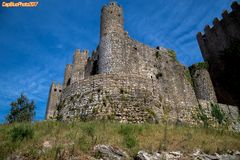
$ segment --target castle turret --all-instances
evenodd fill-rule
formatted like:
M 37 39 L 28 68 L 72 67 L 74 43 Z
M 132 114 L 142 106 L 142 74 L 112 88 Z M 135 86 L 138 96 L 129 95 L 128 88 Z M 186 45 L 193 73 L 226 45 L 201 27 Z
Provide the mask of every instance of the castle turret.
M 63 88 L 66 88 L 69 84 L 70 86 L 71 81 L 72 67 L 72 66 L 73 65 L 70 64 L 66 65 L 64 76 L 64 81 Z
M 193 65 L 190 67 L 190 71 L 194 87 L 194 89 L 197 99 L 208 100 L 208 101 L 217 102 L 217 100 L 214 89 L 209 73 L 207 69 L 208 68 L 206 63 L 200 63 Z
M 101 21 L 100 38 L 101 38 L 113 32 L 122 33 L 124 32 L 124 28 L 123 23 L 124 23 L 123 16 L 123 12 L 122 7 L 121 7 L 115 2 L 110 2 L 108 6 L 104 6 L 102 9 L 101 14 Z
M 62 93 L 62 87 L 59 82 L 57 85 L 53 82 L 50 88 L 48 100 L 46 113 L 45 118 L 46 120 L 51 119 L 53 119 L 55 117 L 57 109 L 57 104 L 58 106 Z
M 233 2 L 231 6 L 232 10 L 231 13 L 225 10 L 222 14 L 222 19 L 215 18 L 213 21 L 213 25 L 211 28 L 208 24 L 204 29 L 204 33 L 198 33 L 197 36 L 198 43 L 202 53 L 204 60 L 210 65 L 208 70 L 217 96 L 218 102 L 227 104 L 236 105 L 240 105 L 240 100 L 239 91 L 240 87 L 236 84 L 231 82 L 236 82 L 240 81 L 239 76 L 235 76 L 240 72 L 235 68 L 239 68 L 239 57 L 238 55 L 239 51 L 236 46 L 238 46 L 240 39 L 240 6 L 237 2 Z
M 116 73 L 123 72 L 125 66 L 124 62 L 126 57 L 124 55 L 124 46 L 125 40 L 124 33 L 124 29 L 123 24 L 124 26 L 123 17 L 123 11 L 121 7 L 115 2 L 110 2 L 106 7 L 105 5 L 102 9 L 101 16 L 101 31 L 100 35 L 99 56 L 99 63 L 98 73 L 110 73 L 114 72 Z
M 87 63 L 88 56 L 88 52 L 89 51 L 85 50 L 82 52 L 81 53 L 79 49 L 78 48 L 75 52 L 73 59 L 71 80 L 70 79 L 71 83 L 71 84 L 79 80 L 84 79 L 85 70 L 85 66 Z

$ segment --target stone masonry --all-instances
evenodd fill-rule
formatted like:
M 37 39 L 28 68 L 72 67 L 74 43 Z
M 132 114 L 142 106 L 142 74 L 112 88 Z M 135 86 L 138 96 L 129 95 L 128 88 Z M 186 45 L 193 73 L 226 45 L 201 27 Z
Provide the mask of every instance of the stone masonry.
M 48 101 L 46 113 L 45 118 L 48 119 L 52 119 L 56 114 L 56 110 L 57 104 L 59 104 L 62 93 L 62 87 L 59 82 L 57 85 L 54 83 L 53 82 L 50 88 Z
M 190 69 L 191 74 L 194 87 L 194 89 L 197 99 L 201 99 L 210 101 L 215 102 L 217 103 L 217 99 L 214 90 L 209 73 L 207 69 L 208 69 L 208 67 L 206 63 L 199 63 L 191 66 Z
M 123 122 L 135 123 L 152 122 L 158 122 L 162 121 L 163 115 L 168 114 L 169 118 L 172 122 L 187 123 L 196 123 L 193 117 L 200 103 L 200 99 L 210 102 L 217 102 L 214 90 L 207 70 L 189 71 L 189 69 L 178 62 L 174 51 L 160 47 L 153 48 L 132 39 L 124 29 L 123 10 L 116 2 L 111 2 L 102 8 L 101 15 L 101 20 L 100 41 L 96 50 L 92 52 L 91 57 L 88 57 L 88 51 L 84 51 L 76 50 L 74 55 L 73 64 L 66 65 L 63 87 L 63 91 L 60 97 L 60 101 L 48 102 L 48 113 L 56 113 L 54 118 L 60 119 L 65 121 L 75 119 L 108 119 Z M 49 97 L 53 97 L 54 93 L 50 92 Z M 49 119 L 49 115 L 45 118 Z
M 239 60 L 240 62 L 240 6 L 237 2 L 233 2 L 231 6 L 232 10 L 231 13 L 225 10 L 222 14 L 222 19 L 215 18 L 213 21 L 213 25 L 211 28 L 208 24 L 204 29 L 204 33 L 198 32 L 197 37 L 198 43 L 202 53 L 204 59 L 209 65 L 209 71 L 213 84 L 216 94 L 217 98 L 219 102 L 234 105 L 240 106 L 240 76 L 239 71 L 240 65 Z

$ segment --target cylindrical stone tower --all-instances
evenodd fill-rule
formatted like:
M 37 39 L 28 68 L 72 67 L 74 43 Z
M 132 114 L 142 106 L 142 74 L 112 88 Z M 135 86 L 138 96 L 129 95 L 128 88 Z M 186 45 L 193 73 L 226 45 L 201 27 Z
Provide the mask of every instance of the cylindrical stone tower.
M 123 72 L 124 70 L 124 59 L 125 61 L 124 52 L 124 28 L 123 11 L 121 7 L 115 2 L 110 2 L 108 5 L 103 7 L 101 12 L 101 16 L 100 43 L 98 53 L 99 51 L 99 60 L 98 73 L 113 73 Z
M 113 32 L 118 32 L 116 33 L 123 32 L 124 32 L 124 28 L 123 11 L 122 7 L 121 7 L 115 2 L 110 2 L 108 6 L 104 6 L 101 11 L 101 23 L 100 34 L 100 38 L 109 34 Z
M 195 94 L 196 94 L 197 99 L 201 99 L 210 101 L 215 102 L 217 102 L 217 100 L 213 85 L 208 71 L 205 63 L 201 63 L 193 65 L 190 68 L 191 76 L 193 81 Z

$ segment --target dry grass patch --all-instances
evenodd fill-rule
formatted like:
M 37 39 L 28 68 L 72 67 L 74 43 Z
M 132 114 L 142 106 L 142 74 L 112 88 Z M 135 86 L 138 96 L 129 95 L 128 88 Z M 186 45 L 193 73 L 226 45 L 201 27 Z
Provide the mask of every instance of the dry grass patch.
M 201 149 L 207 153 L 216 153 L 214 152 L 222 153 L 227 151 L 228 149 L 233 150 L 239 150 L 240 146 L 240 134 L 225 131 L 221 129 L 217 130 L 209 128 L 207 129 L 199 127 L 180 126 L 170 125 L 167 126 L 167 130 L 164 129 L 165 126 L 160 124 L 123 124 L 105 121 L 79 122 L 68 122 L 70 123 L 58 122 L 45 121 L 41 122 L 37 122 L 33 124 L 22 124 L 4 125 L 0 126 L 0 159 L 5 159 L 11 155 L 15 154 L 24 156 L 28 159 L 53 159 L 57 156 L 65 156 L 69 155 L 82 156 L 93 156 L 93 147 L 97 144 L 108 144 L 120 148 L 129 152 L 132 157 L 140 150 L 153 151 L 159 151 L 165 149 L 169 151 L 181 151 L 186 153 L 190 153 L 195 149 Z M 30 126 L 33 131 L 33 135 L 29 137 L 23 134 L 23 137 L 16 141 L 13 141 L 10 133 L 14 127 L 25 127 L 26 125 Z M 43 145 L 47 143 L 47 147 Z

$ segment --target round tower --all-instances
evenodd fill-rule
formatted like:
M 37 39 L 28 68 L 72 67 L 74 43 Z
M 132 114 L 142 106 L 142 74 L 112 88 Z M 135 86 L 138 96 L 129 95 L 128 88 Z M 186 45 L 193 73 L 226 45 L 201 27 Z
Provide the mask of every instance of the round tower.
M 113 32 L 123 33 L 124 31 L 124 26 L 123 28 L 124 23 L 123 16 L 123 11 L 122 7 L 121 7 L 115 2 L 110 2 L 109 5 L 103 7 L 101 11 L 101 23 L 100 34 L 100 38 L 101 38 L 106 35 Z
M 214 102 L 217 102 L 217 100 L 213 85 L 209 74 L 208 69 L 207 71 L 208 65 L 205 63 L 199 63 L 192 65 L 190 68 L 189 67 L 190 71 L 194 87 L 194 90 L 197 98 L 200 99 L 206 100 Z
M 123 46 L 125 41 L 124 37 L 123 16 L 123 11 L 121 7 L 115 2 L 110 2 L 108 5 L 103 7 L 101 12 L 101 22 L 100 37 L 100 41 L 98 53 L 99 53 L 98 69 L 97 73 L 116 73 L 123 72 L 125 67 L 124 63 L 125 59 L 124 54 L 124 48 Z

